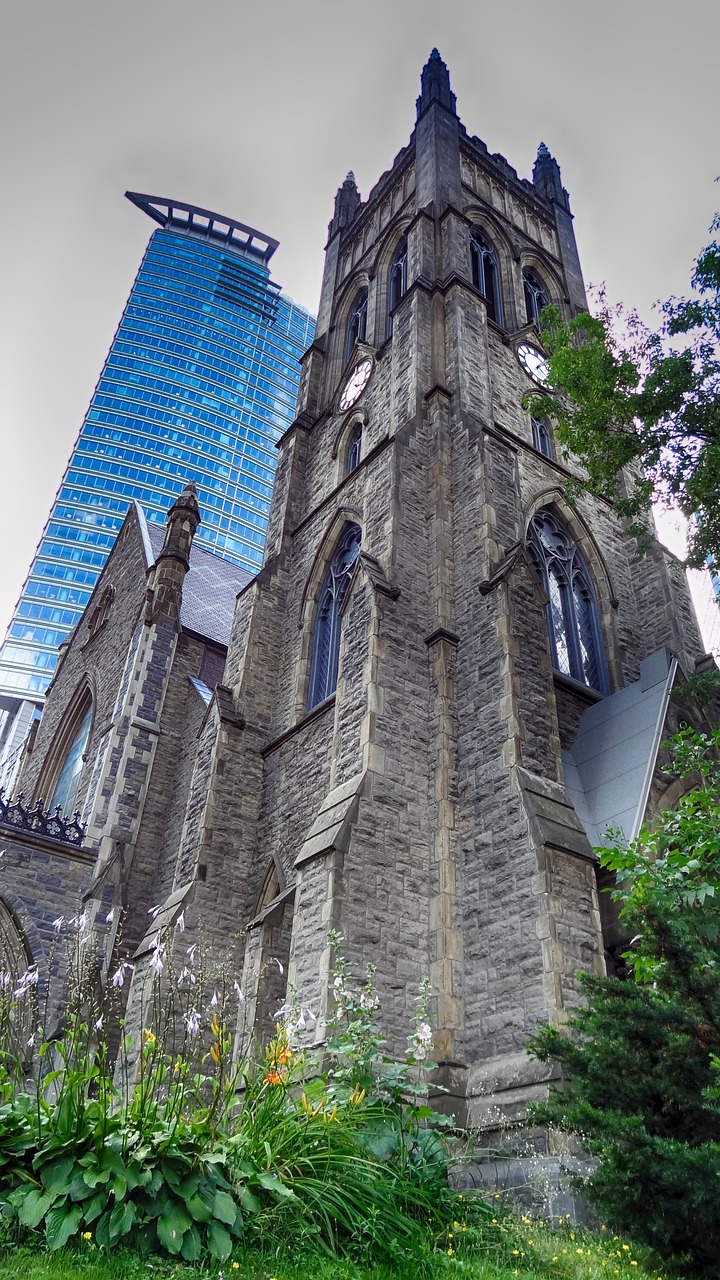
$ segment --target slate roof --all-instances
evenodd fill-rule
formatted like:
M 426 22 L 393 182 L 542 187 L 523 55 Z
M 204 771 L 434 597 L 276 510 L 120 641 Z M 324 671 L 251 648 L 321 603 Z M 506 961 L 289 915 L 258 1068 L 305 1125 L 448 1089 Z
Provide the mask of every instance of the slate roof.
M 629 841 L 636 836 L 644 818 L 659 746 L 662 738 L 669 700 L 678 667 L 677 659 L 665 648 L 660 648 L 641 663 L 639 680 L 588 708 L 583 714 L 571 751 L 563 751 L 563 768 L 566 791 L 593 847 L 604 845 L 606 828 L 620 829 Z
M 249 571 L 195 544 L 191 550 L 190 567 L 183 586 L 181 613 L 181 623 L 184 628 L 210 641 L 228 647 L 235 604 L 238 592 L 249 583 L 253 576 Z M 147 519 L 139 504 L 135 503 L 148 568 L 156 560 L 164 541 L 165 527 Z

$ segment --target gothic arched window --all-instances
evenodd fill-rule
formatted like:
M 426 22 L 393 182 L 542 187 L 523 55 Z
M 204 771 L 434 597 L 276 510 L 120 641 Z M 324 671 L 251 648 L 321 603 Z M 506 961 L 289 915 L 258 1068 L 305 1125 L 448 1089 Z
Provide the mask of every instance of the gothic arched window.
M 407 290 L 407 268 L 408 246 L 407 238 L 403 237 L 397 248 L 390 267 L 388 290 L 388 335 L 392 335 L 392 313 Z
M 527 322 L 539 325 L 540 313 L 545 306 L 549 305 L 550 299 L 547 288 L 536 272 L 528 268 L 523 271 L 523 279 L 527 318 Z
M 357 295 L 348 319 L 345 350 L 345 364 L 349 360 L 356 343 L 365 341 L 366 335 L 368 299 L 368 289 L 362 289 Z
M 361 456 L 362 432 L 362 423 L 357 423 L 353 428 L 350 435 L 347 448 L 345 474 L 349 475 L 359 464 Z
M 596 598 L 590 576 L 578 549 L 561 522 L 550 508 L 542 508 L 533 518 L 528 529 L 528 548 L 537 568 L 548 597 L 547 618 L 553 666 L 559 671 L 602 693 L 609 692 L 609 686 Z
M 486 301 L 488 316 L 498 324 L 502 324 L 502 312 L 498 261 L 494 248 L 481 232 L 473 231 L 470 236 L 470 244 L 472 275 L 473 282 Z
M 337 684 L 341 629 L 341 612 L 361 543 L 361 528 L 355 524 L 349 522 L 342 532 L 321 587 L 315 618 L 312 659 L 308 703 L 309 710 L 328 698 L 335 690 Z
M 554 453 L 550 428 L 548 422 L 544 419 L 533 416 L 531 420 L 534 447 L 541 453 L 550 458 L 554 458 Z
M 66 818 L 72 817 L 84 756 L 89 737 L 92 719 L 93 708 L 91 700 L 84 706 L 64 755 L 48 807 L 51 812 L 58 806 Z

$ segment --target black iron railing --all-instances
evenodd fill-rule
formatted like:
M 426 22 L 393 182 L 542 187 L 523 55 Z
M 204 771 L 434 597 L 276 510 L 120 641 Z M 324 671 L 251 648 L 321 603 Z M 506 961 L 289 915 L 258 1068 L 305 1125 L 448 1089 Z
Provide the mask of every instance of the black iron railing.
M 6 798 L 4 788 L 0 788 L 0 825 L 11 827 L 49 837 L 67 844 L 78 846 L 82 845 L 87 827 L 79 822 L 80 812 L 76 811 L 70 820 L 62 814 L 59 804 L 52 813 L 44 809 L 42 800 L 38 800 L 33 808 L 23 804 L 24 798 L 22 792 L 15 800 Z

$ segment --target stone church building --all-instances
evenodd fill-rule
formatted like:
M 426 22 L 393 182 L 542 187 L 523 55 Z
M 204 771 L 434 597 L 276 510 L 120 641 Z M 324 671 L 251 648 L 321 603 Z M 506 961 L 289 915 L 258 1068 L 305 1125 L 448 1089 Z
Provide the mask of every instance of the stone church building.
M 612 963 L 618 937 L 593 852 L 608 824 L 632 834 L 666 792 L 659 746 L 681 717 L 700 724 L 700 713 L 683 698 L 683 683 L 704 659 L 682 565 L 656 542 L 642 559 L 607 502 L 584 494 L 571 510 L 562 494 L 578 467 L 556 450 L 551 422 L 522 406 L 532 388 L 542 397 L 546 371 L 537 328 L 539 310 L 550 300 L 569 317 L 586 305 L 570 207 L 557 162 L 541 143 L 530 182 L 461 125 L 445 64 L 434 50 L 422 74 L 413 135 L 363 202 L 350 173 L 337 193 L 328 236 L 316 338 L 304 357 L 297 417 L 281 440 L 264 564 L 255 578 L 191 544 L 202 513 L 190 484 L 173 505 L 164 531 L 131 509 L 82 621 L 70 639 L 22 768 L 17 797 L 0 799 L 0 939 L 18 969 L 31 962 L 58 993 L 63 974 L 50 972 L 53 918 L 74 913 L 81 898 L 97 918 L 106 975 L 126 956 L 134 960 L 128 1019 L 146 983 L 152 935 L 184 914 L 187 939 L 232 957 L 257 1031 L 268 1029 L 288 978 L 317 1017 L 313 1035 L 321 1043 L 328 1006 L 329 928 L 340 930 L 352 965 L 374 964 L 390 1045 L 403 1052 L 419 979 L 431 978 L 435 1055 L 457 1119 L 478 1124 L 491 1106 L 515 1115 L 540 1090 L 544 1068 L 526 1057 L 523 1045 L 539 1020 L 562 1021 L 578 998 L 575 973 Z

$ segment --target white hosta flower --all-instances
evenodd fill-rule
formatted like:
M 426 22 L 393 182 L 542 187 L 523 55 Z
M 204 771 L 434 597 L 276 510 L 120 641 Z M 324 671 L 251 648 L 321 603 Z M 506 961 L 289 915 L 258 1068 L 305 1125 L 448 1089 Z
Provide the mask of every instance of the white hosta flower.
M 108 925 L 112 923 L 114 919 L 114 908 L 113 907 L 105 917 L 105 921 Z
M 183 1016 L 189 1036 L 194 1036 L 198 1035 L 200 1029 L 201 1021 L 200 1014 L 194 1009 L 183 1015 Z
M 185 930 L 185 926 L 184 911 L 180 913 L 176 923 L 175 927 L 178 932 L 183 933 Z
M 284 966 L 277 957 L 272 957 L 272 962 L 276 964 L 281 975 L 284 974 Z
M 156 904 L 149 909 L 148 912 L 151 916 L 153 920 L 157 918 L 158 914 L 162 911 L 162 906 Z
M 217 991 L 213 991 L 213 994 L 210 1001 L 210 1007 L 215 1009 L 218 1005 L 219 1001 L 219 997 Z
M 27 1047 L 31 1048 L 34 1047 L 36 1040 L 36 1035 L 34 1032 L 27 1041 Z
M 152 959 L 151 958 L 150 966 L 156 974 L 161 975 L 164 969 L 164 960 L 165 952 L 163 946 L 158 946 L 154 948 Z
M 198 948 L 196 943 L 190 946 L 187 950 L 186 954 L 190 965 L 194 963 L 196 949 Z
M 18 985 L 14 993 L 17 998 L 24 996 L 28 989 L 38 983 L 39 977 L 37 964 L 32 964 L 19 979 Z
M 133 971 L 135 966 L 126 961 L 121 963 L 112 978 L 112 985 L 117 988 L 121 988 L 124 984 L 125 978 L 125 974 Z
M 64 922 L 64 917 L 61 915 L 55 919 L 52 923 L 52 927 L 56 932 L 60 932 L 61 929 Z
M 97 1031 L 102 1030 L 103 1020 L 103 1015 L 99 1015 L 101 1016 L 95 1021 L 94 1026 Z
M 195 985 L 197 980 L 195 974 L 186 966 L 184 966 L 178 978 L 178 987 L 187 981 L 191 985 Z
M 239 1004 L 243 1003 L 245 999 L 244 995 L 238 982 L 235 980 L 233 985 Z

